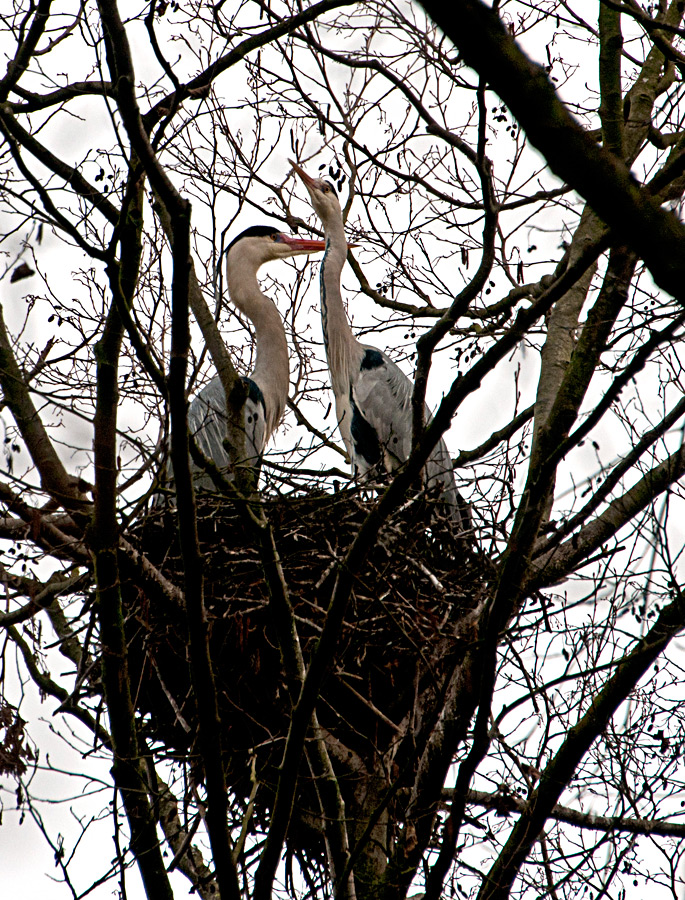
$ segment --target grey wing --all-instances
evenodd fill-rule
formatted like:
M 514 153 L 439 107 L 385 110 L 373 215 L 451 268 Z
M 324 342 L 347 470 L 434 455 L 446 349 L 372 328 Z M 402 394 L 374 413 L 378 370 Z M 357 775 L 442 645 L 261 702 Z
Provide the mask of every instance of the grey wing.
M 412 412 L 411 405 L 413 386 L 410 380 L 392 360 L 380 351 L 367 349 L 358 379 L 353 390 L 353 398 L 360 412 L 373 428 L 378 436 L 383 451 L 386 469 L 392 471 L 400 467 L 408 458 L 411 451 L 412 425 Z M 465 518 L 459 511 L 460 506 L 467 508 L 456 487 L 451 458 L 442 437 L 429 457 L 425 470 L 427 487 L 440 485 L 440 496 L 450 511 L 451 518 L 458 522 Z M 432 418 L 431 410 L 425 406 L 425 422 L 430 422 Z
M 412 385 L 410 381 L 397 365 L 382 352 L 368 348 L 352 391 L 352 400 L 359 413 L 373 429 L 379 441 L 385 470 L 394 471 L 406 461 L 410 453 L 412 429 L 411 408 Z
M 227 415 L 224 389 L 220 379 L 217 377 L 208 383 L 191 403 L 188 412 L 188 427 L 203 455 L 212 460 L 221 470 L 231 465 L 232 460 L 223 443 L 227 433 Z M 253 466 L 259 466 L 265 441 L 265 413 L 262 395 L 257 385 L 250 379 L 244 379 L 248 385 L 248 396 L 245 403 L 244 416 L 246 435 L 246 461 Z M 195 486 L 213 490 L 214 484 L 210 477 L 191 463 L 192 470 L 197 473 L 195 477 Z

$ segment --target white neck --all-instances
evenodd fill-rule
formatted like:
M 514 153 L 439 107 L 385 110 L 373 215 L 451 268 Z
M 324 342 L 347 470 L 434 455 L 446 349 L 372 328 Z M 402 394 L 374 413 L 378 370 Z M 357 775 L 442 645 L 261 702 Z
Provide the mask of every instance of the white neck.
M 321 266 L 320 282 L 321 294 L 321 310 L 326 350 L 333 387 L 335 393 L 348 390 L 350 379 L 356 369 L 352 364 L 362 351 L 361 346 L 353 335 L 342 300 L 340 284 L 342 271 L 347 255 L 347 244 L 342 219 L 337 217 L 324 223 L 327 246 Z
M 279 313 L 272 301 L 261 292 L 257 278 L 256 267 L 246 264 L 247 260 L 239 260 L 239 265 L 231 264 L 230 253 L 226 265 L 228 293 L 233 304 L 253 322 L 255 332 L 256 356 L 254 369 L 250 376 L 259 387 L 263 394 L 266 408 L 266 441 L 271 436 L 283 415 L 288 394 L 289 378 L 289 366 L 287 342 L 284 327 Z

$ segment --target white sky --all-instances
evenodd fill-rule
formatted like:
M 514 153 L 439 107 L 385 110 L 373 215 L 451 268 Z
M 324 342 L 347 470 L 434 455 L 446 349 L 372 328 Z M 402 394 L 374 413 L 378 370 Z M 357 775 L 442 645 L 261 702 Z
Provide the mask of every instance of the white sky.
M 519 409 L 529 404 L 537 387 L 539 356 L 535 347 L 522 348 L 485 379 L 480 390 L 463 404 L 446 439 L 452 454 L 475 446 L 509 420 L 514 404 L 514 372 L 520 367 L 518 387 L 522 394 Z M 19 826 L 17 813 L 12 809 L 14 785 L 11 779 L 0 795 L 4 806 L 0 848 L 1 890 L 11 896 L 57 900 L 71 896 L 67 888 L 52 881 L 47 873 L 56 873 L 51 851 L 29 818 Z M 95 816 L 112 798 L 106 793 L 92 797 L 86 787 L 84 795 L 57 802 L 74 791 L 74 779 L 49 771 L 39 771 L 32 782 L 31 794 L 49 801 L 41 805 L 41 813 L 52 834 L 62 833 L 67 847 L 72 847 L 80 831 L 75 816 Z M 100 100 L 83 100 L 81 121 L 56 118 L 48 133 L 52 144 L 76 163 L 89 151 L 93 160 L 86 165 L 97 171 L 96 148 L 111 144 L 111 132 Z M 81 758 L 78 752 L 69 751 L 51 734 L 54 701 L 39 704 L 33 695 L 22 709 L 24 716 L 31 714 L 29 730 L 35 745 L 48 750 L 52 769 L 79 770 L 87 777 L 108 781 L 108 762 Z M 103 867 L 114 855 L 110 820 L 106 818 L 88 832 L 79 851 L 79 890 L 103 871 Z M 84 261 L 79 250 L 66 255 L 63 244 L 46 232 L 43 243 L 36 251 L 43 269 L 54 273 L 57 259 L 65 280 L 60 290 L 79 292 L 83 288 L 70 281 L 70 272 Z M 35 280 L 9 285 L 5 278 L 1 299 L 11 328 L 16 328 L 23 317 L 25 293 L 40 290 Z M 596 471 L 599 461 L 589 441 L 574 454 L 558 485 L 561 494 L 576 480 Z M 626 449 L 626 437 L 609 421 L 593 435 L 600 444 L 602 461 L 609 462 Z M 445 359 L 439 359 L 430 383 L 429 400 L 434 406 L 454 374 Z M 552 221 L 549 235 L 536 232 L 533 237 L 543 259 L 558 256 L 558 221 Z M 83 71 L 74 64 L 73 45 L 65 41 L 62 63 L 71 80 L 87 76 L 88 62 L 76 59 Z M 351 314 L 355 324 L 385 314 L 357 295 L 352 300 Z M 385 275 L 383 260 L 372 261 L 370 254 L 361 247 L 358 256 L 372 285 Z M 74 419 L 69 426 L 72 444 L 87 448 L 91 439 L 88 424 Z M 136 56 L 139 77 L 150 80 L 157 72 L 148 50 Z M 45 321 L 44 308 L 39 305 L 34 337 L 39 343 L 52 333 Z M 143 895 L 136 872 L 130 872 L 127 882 L 128 900 L 136 900 Z M 235 223 L 229 239 L 247 226 L 268 220 L 256 213 Z M 97 888 L 90 896 L 97 900 L 116 895 L 115 881 Z M 594 81 L 594 73 L 578 70 L 563 91 L 572 94 L 577 80 Z M 400 232 L 407 208 L 400 203 L 392 209 L 392 225 Z M 284 179 L 288 170 L 285 153 L 275 154 L 271 166 Z M 314 340 L 320 343 L 318 312 L 314 309 L 307 322 Z M 392 350 L 393 332 L 384 332 L 372 341 L 382 348 Z M 309 212 L 303 192 L 298 190 L 299 201 L 292 206 L 296 215 L 306 216 Z M 181 875 L 173 875 L 178 897 L 184 896 L 190 885 Z M 510 151 L 504 140 L 493 147 L 496 164 Z M 4 247 L 18 253 L 24 234 L 18 233 Z M 200 203 L 194 203 L 195 219 L 201 230 L 206 219 Z M 279 441 L 292 441 L 297 432 L 290 421 L 291 429 L 282 433 Z M 219 80 L 218 91 L 228 90 L 228 80 L 236 76 L 232 73 Z M 343 275 L 343 285 L 352 286 L 355 278 L 348 269 Z M 341 465 L 341 461 L 322 455 L 323 464 Z M 313 406 L 307 410 L 314 420 L 323 412 Z M 650 900 L 661 900 L 661 895 L 650 888 Z M 55 670 L 66 670 L 67 665 L 60 657 Z M 315 308 L 317 286 L 314 282 L 311 297 Z M 358 205 L 353 207 L 350 222 L 359 214 Z M 504 282 L 498 278 L 497 291 L 506 289 Z M 538 274 L 548 269 L 541 264 Z M 539 52 L 533 55 L 544 61 Z

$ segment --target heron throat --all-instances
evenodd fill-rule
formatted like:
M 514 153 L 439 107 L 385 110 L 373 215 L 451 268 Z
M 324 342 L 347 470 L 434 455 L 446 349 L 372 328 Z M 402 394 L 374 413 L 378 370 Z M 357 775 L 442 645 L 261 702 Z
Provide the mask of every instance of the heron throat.
M 320 276 L 321 311 L 324 343 L 334 392 L 338 397 L 347 395 L 351 384 L 359 370 L 363 349 L 352 333 L 344 306 L 340 286 L 341 273 L 347 254 L 347 244 L 343 231 L 341 235 L 327 236 L 325 253 L 321 263 Z

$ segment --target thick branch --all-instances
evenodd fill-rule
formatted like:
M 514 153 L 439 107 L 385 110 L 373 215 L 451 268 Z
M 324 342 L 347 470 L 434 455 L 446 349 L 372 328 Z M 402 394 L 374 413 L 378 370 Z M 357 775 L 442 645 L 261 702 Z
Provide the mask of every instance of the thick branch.
M 30 64 L 39 41 L 45 31 L 53 0 L 39 0 L 27 36 L 18 48 L 15 56 L 8 64 L 6 74 L 0 82 L 0 103 L 6 100 L 9 93 Z
M 558 446 L 565 444 L 570 429 L 576 418 L 616 317 L 626 301 L 628 288 L 635 264 L 635 255 L 620 248 L 612 251 L 602 289 L 591 310 L 577 346 L 573 348 L 575 328 L 589 284 L 586 274 L 560 301 L 551 312 L 548 336 L 543 351 L 536 414 L 535 430 L 526 483 L 516 516 L 500 573 L 501 582 L 509 588 L 518 583 L 527 570 L 541 526 L 549 516 L 559 460 Z M 589 213 L 590 227 L 597 224 L 593 215 Z
M 75 82 L 45 94 L 39 94 L 16 87 L 12 89 L 24 99 L 25 103 L 11 102 L 6 104 L 5 109 L 14 113 L 30 113 L 67 102 L 68 100 L 86 96 L 108 96 L 113 88 L 110 82 L 94 81 L 85 81 L 81 82 Z
M 502 852 L 484 879 L 478 900 L 505 900 L 509 895 L 514 878 L 552 812 L 563 789 L 569 783 L 578 764 L 596 738 L 601 734 L 620 705 L 628 696 L 647 669 L 673 638 L 685 625 L 685 598 L 679 591 L 676 599 L 661 611 L 653 627 L 617 665 L 615 672 L 592 702 L 587 711 L 570 730 L 563 744 L 542 774 L 537 788 L 532 794 L 522 815 L 514 827 Z
M 26 524 L 26 530 L 30 529 L 32 540 L 39 546 L 60 558 L 67 558 L 84 565 L 90 562 L 90 556 L 83 543 L 61 529 L 51 520 L 51 516 L 43 514 L 41 510 L 29 505 L 23 500 L 7 485 L 0 481 L 0 500 Z M 69 518 L 69 522 L 73 527 L 73 520 Z
M 623 39 L 622 40 L 620 13 L 601 2 L 599 6 L 599 33 L 600 39 L 599 68 L 601 101 L 599 111 L 600 119 L 602 123 L 602 140 L 605 148 L 615 153 L 619 158 L 623 158 L 623 100 L 621 88 L 621 70 Z
M 535 547 L 535 556 L 547 555 L 549 551 L 588 519 L 591 514 L 598 508 L 611 493 L 623 476 L 632 470 L 646 450 L 667 433 L 685 413 L 685 398 L 682 398 L 658 423 L 654 428 L 649 430 L 635 443 L 630 451 L 615 465 L 592 495 L 589 501 L 574 515 L 566 521 L 546 540 Z
M 101 0 L 99 6 L 103 23 L 108 64 L 115 87 L 118 106 L 131 144 L 153 187 L 169 214 L 172 238 L 173 273 L 172 280 L 172 347 L 169 378 L 172 456 L 176 486 L 179 534 L 185 574 L 186 617 L 190 640 L 191 677 L 200 720 L 199 739 L 204 763 L 208 796 L 207 824 L 220 892 L 224 900 L 240 898 L 237 870 L 232 857 L 228 821 L 228 800 L 222 754 L 221 727 L 214 679 L 208 644 L 208 629 L 203 592 L 203 568 L 197 532 L 196 509 L 188 452 L 187 404 L 185 388 L 190 336 L 188 321 L 188 304 L 190 261 L 190 203 L 177 192 L 156 156 L 141 118 L 134 91 L 135 77 L 127 34 L 114 0 Z
M 534 563 L 534 567 L 523 585 L 523 589 L 527 592 L 555 583 L 582 564 L 603 544 L 615 535 L 617 531 L 644 509 L 660 494 L 685 475 L 685 443 L 665 460 L 643 476 L 630 490 L 610 503 L 607 509 L 596 519 L 559 547 L 550 551 Z
M 115 783 L 121 794 L 131 831 L 131 850 L 137 860 L 147 895 L 172 900 L 173 896 L 157 839 L 155 818 L 149 799 L 138 743 L 128 663 L 127 643 L 125 634 L 118 559 L 117 487 L 117 448 L 118 370 L 123 334 L 122 320 L 113 301 L 97 349 L 97 383 L 93 449 L 95 476 L 93 521 L 89 536 L 93 552 L 102 657 L 102 679 L 109 717 L 114 760 L 112 771 Z M 143 220 L 141 216 L 128 218 L 121 235 L 124 268 L 112 264 L 108 268 L 109 281 L 116 282 L 113 293 L 122 290 L 129 302 L 137 279 L 140 250 L 140 224 Z M 138 186 L 136 208 L 139 213 L 144 192 Z
M 246 396 L 246 389 L 243 381 L 237 373 L 213 315 L 204 297 L 196 276 L 192 259 L 189 264 L 188 283 L 188 300 L 194 316 L 199 326 L 213 363 L 222 384 L 227 401 L 226 407 L 230 414 L 227 419 L 227 435 L 230 446 L 234 448 L 237 459 L 245 458 L 245 430 L 242 424 L 242 412 Z M 174 233 L 170 211 L 158 195 L 156 210 L 163 229 L 173 249 Z M 247 471 L 247 467 L 240 467 L 240 471 Z
M 571 116 L 557 96 L 544 70 L 525 55 L 495 12 L 479 0 L 459 0 L 453 12 L 434 0 L 423 0 L 422 4 L 432 18 L 454 42 L 467 64 L 484 76 L 510 109 L 525 130 L 530 141 L 544 156 L 552 171 L 584 197 L 604 222 L 614 229 L 619 240 L 634 248 L 645 261 L 658 285 L 685 304 L 685 228 L 674 215 L 662 209 L 646 190 L 640 188 L 627 167 L 610 152 L 598 146 Z
M 640 835 L 649 835 L 685 838 L 685 823 L 664 821 L 659 819 L 638 819 L 620 816 L 604 816 L 585 812 L 555 803 L 548 818 L 575 826 L 581 829 L 611 833 L 622 833 Z M 510 813 L 525 813 L 528 808 L 528 801 L 512 794 L 492 794 L 481 791 L 468 790 L 465 802 L 482 808 L 494 810 L 503 815 Z M 446 800 L 451 800 L 454 792 L 451 788 L 443 791 Z

